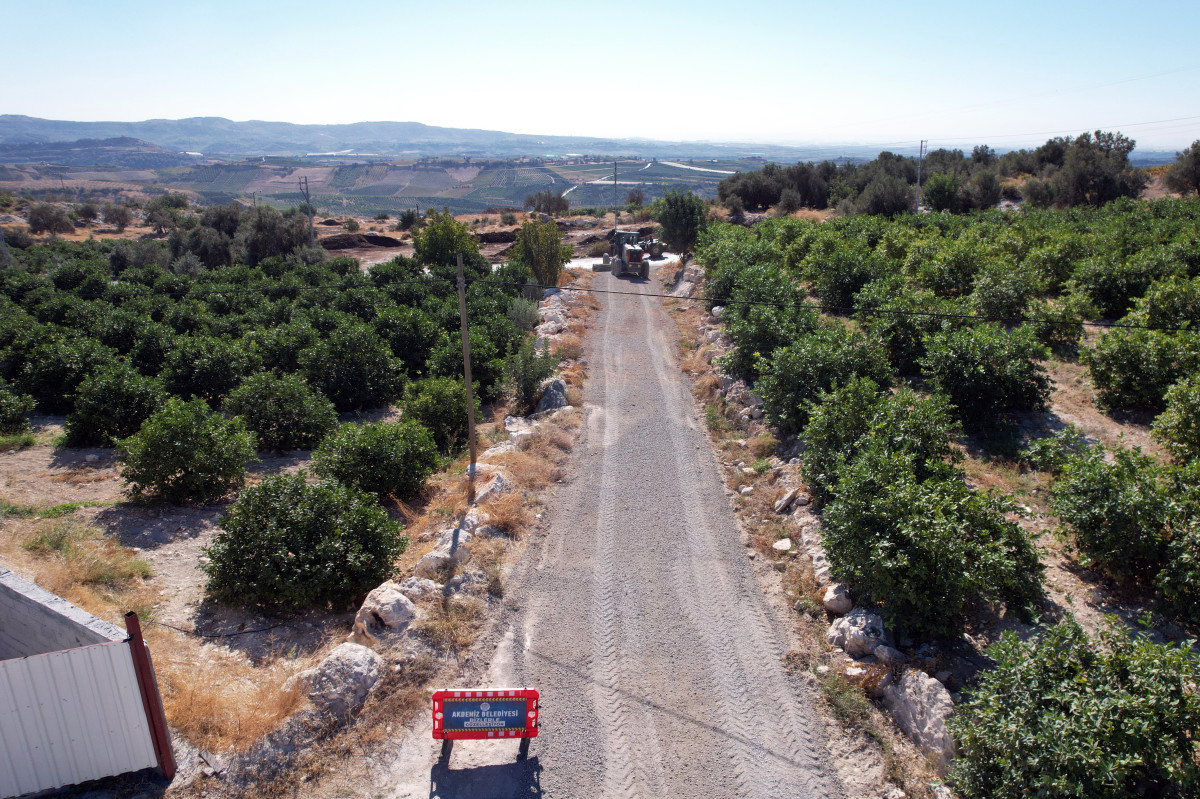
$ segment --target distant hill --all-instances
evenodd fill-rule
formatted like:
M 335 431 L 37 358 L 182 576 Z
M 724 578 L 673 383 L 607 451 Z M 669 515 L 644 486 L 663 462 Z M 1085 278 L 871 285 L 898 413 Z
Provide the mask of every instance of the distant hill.
M 59 141 L 0 143 L 0 164 L 44 163 L 68 166 L 97 166 L 142 169 L 153 169 L 194 164 L 199 159 L 131 137 L 118 137 L 105 139 L 83 139 L 63 142 Z
M 28 144 L 131 137 L 179 152 L 198 152 L 208 156 L 302 156 L 316 154 L 343 154 L 354 157 L 417 158 L 429 156 L 510 157 L 564 156 L 569 154 L 670 159 L 703 158 L 729 159 L 753 156 L 784 163 L 835 156 L 874 158 L 879 148 L 849 146 L 832 151 L 829 147 L 810 149 L 748 143 L 674 142 L 649 140 L 515 134 L 497 131 L 436 127 L 413 122 L 365 122 L 337 125 L 302 125 L 282 122 L 248 121 L 238 122 L 216 117 L 130 122 L 81 122 L 49 120 L 17 115 L 0 115 L 0 144 Z

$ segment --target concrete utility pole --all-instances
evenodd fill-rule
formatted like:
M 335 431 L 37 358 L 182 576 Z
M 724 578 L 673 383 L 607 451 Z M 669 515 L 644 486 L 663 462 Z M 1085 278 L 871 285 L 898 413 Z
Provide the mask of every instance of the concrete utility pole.
M 476 447 L 475 430 L 474 403 L 470 356 L 469 333 L 465 299 L 465 277 L 463 268 L 462 255 L 457 254 L 457 284 L 464 363 L 464 377 L 468 424 L 468 439 L 470 458 L 470 464 L 468 470 L 468 504 L 474 504 L 475 500 Z
M 617 162 L 614 158 L 613 187 L 613 204 L 614 208 L 618 208 L 618 184 L 617 186 L 618 170 Z M 619 216 L 619 209 L 617 213 Z
M 307 176 L 303 176 L 299 180 L 300 193 L 304 196 L 309 224 L 309 228 L 310 248 L 316 248 L 313 218 L 313 209 L 311 201 Z
M 917 178 L 916 197 L 914 207 L 914 214 L 919 213 L 920 200 L 921 196 L 921 175 L 923 159 L 927 151 L 927 140 L 921 140 L 920 144 L 918 166 Z

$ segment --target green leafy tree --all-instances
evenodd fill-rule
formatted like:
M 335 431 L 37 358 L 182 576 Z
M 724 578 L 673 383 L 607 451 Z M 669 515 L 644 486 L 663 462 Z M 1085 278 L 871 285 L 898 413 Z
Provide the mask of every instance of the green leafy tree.
M 128 206 L 109 203 L 103 206 L 102 211 L 102 218 L 105 223 L 112 225 L 121 233 L 133 222 L 133 212 Z
M 309 484 L 302 473 L 271 475 L 259 485 L 246 489 L 220 521 L 220 529 L 211 547 L 204 549 L 209 560 L 203 567 L 208 577 L 207 592 L 215 599 L 231 606 L 301 610 L 309 608 L 339 611 L 356 607 L 363 595 L 395 573 L 395 559 L 407 548 L 408 539 L 369 493 L 331 481 Z
M 1166 409 L 1155 420 L 1152 427 L 1153 435 L 1178 463 L 1200 460 L 1200 376 L 1192 375 L 1182 379 L 1170 387 L 1165 394 Z
M 1066 461 L 1053 488 L 1052 506 L 1087 562 L 1121 580 L 1149 579 L 1157 572 L 1164 560 L 1167 544 L 1164 532 L 1171 510 L 1169 489 L 1153 459 L 1136 450 L 1119 448 L 1111 452 L 1112 462 L 1106 460 L 1104 447 L 1096 446 Z
M 479 244 L 467 225 L 454 219 L 447 208 L 441 212 L 432 212 L 427 219 L 425 226 L 414 235 L 414 257 L 421 264 L 428 266 L 432 275 L 451 284 L 448 288 L 452 290 L 457 270 L 457 256 L 462 254 L 466 276 L 487 276 L 491 268 L 479 253 Z
M 959 795 L 973 799 L 1006 799 L 1010 797 L 1117 799 L 1133 796 L 1179 797 L 1195 795 L 1200 786 L 1194 743 L 1200 735 L 1200 696 L 1193 688 L 1200 680 L 1200 662 L 1187 646 L 1159 645 L 1142 635 L 1132 636 L 1110 625 L 1093 643 L 1072 619 L 1046 629 L 1027 643 L 1008 631 L 988 651 L 996 667 L 979 672 L 979 681 L 951 718 L 950 729 L 960 746 L 951 777 Z
M 1049 396 L 1052 383 L 1038 362 L 1049 355 L 1028 327 L 1008 331 L 996 324 L 989 323 L 956 330 L 937 333 L 926 338 L 926 353 L 918 362 L 932 389 L 947 395 L 965 424 L 974 427 L 984 427 L 998 423 L 1001 415 L 1013 411 L 1035 411 L 1044 408 Z
M 572 248 L 562 243 L 562 238 L 556 225 L 540 221 L 535 217 L 529 217 L 517 232 L 516 241 L 509 253 L 510 259 L 529 268 L 537 282 L 542 285 L 557 286 L 562 269 L 571 258 Z
M 39 203 L 29 208 L 27 215 L 28 224 L 31 233 L 36 234 L 46 232 L 58 234 L 70 233 L 74 230 L 74 226 L 69 216 L 65 210 L 49 203 Z
M 175 340 L 175 348 L 167 355 L 162 372 L 164 382 L 169 392 L 185 399 L 200 397 L 215 404 L 219 402 L 232 390 L 260 367 L 261 361 L 257 354 L 247 350 L 239 342 L 213 336 L 182 336 Z
M 337 425 L 337 415 L 333 403 L 310 387 L 300 375 L 261 373 L 252 376 L 230 392 L 224 403 L 225 412 L 241 417 L 256 436 L 260 448 L 272 450 L 313 449 L 327 433 Z
M 122 465 L 121 475 L 131 496 L 150 492 L 171 503 L 212 501 L 219 499 L 243 483 L 247 464 L 255 458 L 255 439 L 239 417 L 227 418 L 214 412 L 200 399 L 187 402 L 171 397 L 161 411 L 148 418 L 137 433 L 117 442 L 116 454 Z
M 430 431 L 416 421 L 408 420 L 397 423 L 345 424 L 325 438 L 313 455 L 317 474 L 383 497 L 390 496 L 400 499 L 410 499 L 420 491 L 427 477 L 437 469 L 439 462 L 436 444 Z
M 446 455 L 467 442 L 467 407 L 464 384 L 460 378 L 434 377 L 411 382 L 406 386 L 402 405 L 403 417 L 417 421 L 430 431 L 439 450 Z M 477 419 L 481 418 L 479 398 L 475 395 L 475 414 Z
M 539 213 L 543 213 L 556 216 L 566 213 L 569 209 L 569 202 L 563 192 L 556 192 L 548 188 L 525 197 L 524 207 Z
M 1165 181 L 1168 188 L 1185 196 L 1190 193 L 1200 194 L 1200 139 L 1182 152 L 1177 153 L 1176 161 L 1171 166 L 1166 175 Z
M 66 426 L 67 443 L 71 446 L 111 446 L 115 441 L 132 435 L 138 431 L 146 420 L 163 407 L 167 394 L 160 380 L 144 376 L 124 362 L 118 362 L 85 378 L 79 388 L 72 413 L 67 417 Z
M 929 177 L 922 189 L 922 198 L 925 205 L 932 210 L 937 212 L 946 211 L 954 212 L 958 210 L 958 197 L 959 183 L 956 175 L 952 173 L 948 174 L 938 173 Z
M 913 457 L 914 475 L 920 481 L 940 471 L 942 464 L 959 461 L 962 457 L 951 445 L 952 439 L 962 431 L 944 396 L 935 394 L 925 400 L 905 386 L 895 393 L 885 392 L 869 377 L 855 377 L 843 385 L 821 394 L 813 404 L 809 420 L 801 435 L 806 447 L 801 471 L 817 503 L 822 504 L 831 500 L 842 470 L 866 447 L 881 447 L 888 452 L 910 453 Z
M 651 205 L 651 215 L 661 225 L 663 240 L 670 248 L 686 256 L 695 248 L 700 234 L 707 223 L 707 206 L 704 200 L 689 191 L 678 189 L 671 189 Z
M 27 415 L 36 406 L 36 400 L 31 396 L 14 391 L 0 380 L 0 433 L 20 433 L 28 430 L 29 426 Z
M 941 635 L 959 631 L 966 611 L 983 601 L 1002 601 L 1017 610 L 1039 597 L 1042 569 L 1036 550 L 1019 526 L 1005 517 L 1016 509 L 1012 502 L 996 494 L 973 491 L 949 466 L 927 462 L 919 465 L 916 453 L 896 450 L 877 438 L 841 469 L 832 500 L 824 514 L 824 543 L 835 579 L 845 583 L 861 603 L 881 605 L 881 614 L 889 625 L 911 633 Z M 919 469 L 933 472 L 921 480 Z
M 391 350 L 368 324 L 357 322 L 337 327 L 328 337 L 298 354 L 300 369 L 310 385 L 323 392 L 340 412 L 381 406 L 398 396 L 402 390 L 404 379 L 400 362 L 393 357 Z
M 836 385 L 844 385 L 856 376 L 869 377 L 881 386 L 889 386 L 891 373 L 884 351 L 878 344 L 857 333 L 850 332 L 839 326 L 821 329 L 775 351 L 774 355 L 757 367 L 760 374 L 757 389 L 763 398 L 766 414 L 785 436 L 797 433 L 808 423 L 812 401 L 823 391 L 829 391 Z

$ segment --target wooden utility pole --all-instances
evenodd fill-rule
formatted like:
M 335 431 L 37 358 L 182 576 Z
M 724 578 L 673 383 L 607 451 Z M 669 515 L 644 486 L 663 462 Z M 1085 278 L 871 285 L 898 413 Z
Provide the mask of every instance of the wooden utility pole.
M 475 499 L 476 447 L 473 386 L 471 372 L 469 336 L 465 297 L 466 282 L 463 267 L 462 254 L 457 254 L 457 284 L 464 363 L 464 379 L 467 408 L 470 463 L 468 470 L 468 502 L 474 505 Z
M 305 200 L 306 207 L 309 224 L 309 228 L 310 248 L 316 248 L 313 218 L 313 209 L 311 201 L 307 176 L 302 176 L 299 180 L 300 191 Z

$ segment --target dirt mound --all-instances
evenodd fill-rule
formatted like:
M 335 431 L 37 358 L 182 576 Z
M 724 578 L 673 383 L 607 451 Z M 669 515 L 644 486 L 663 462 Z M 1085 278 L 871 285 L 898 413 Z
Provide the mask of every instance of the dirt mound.
M 375 233 L 346 233 L 330 236 L 320 240 L 319 244 L 327 250 L 340 250 L 369 247 L 386 247 L 391 248 L 400 247 L 404 244 L 399 239 Z
M 512 243 L 516 241 L 516 231 L 510 230 L 504 230 L 500 231 L 489 231 L 476 234 L 476 236 L 481 243 L 486 244 Z
M 316 223 L 318 224 L 328 226 L 338 226 L 342 224 L 342 223 L 334 219 L 326 219 Z

